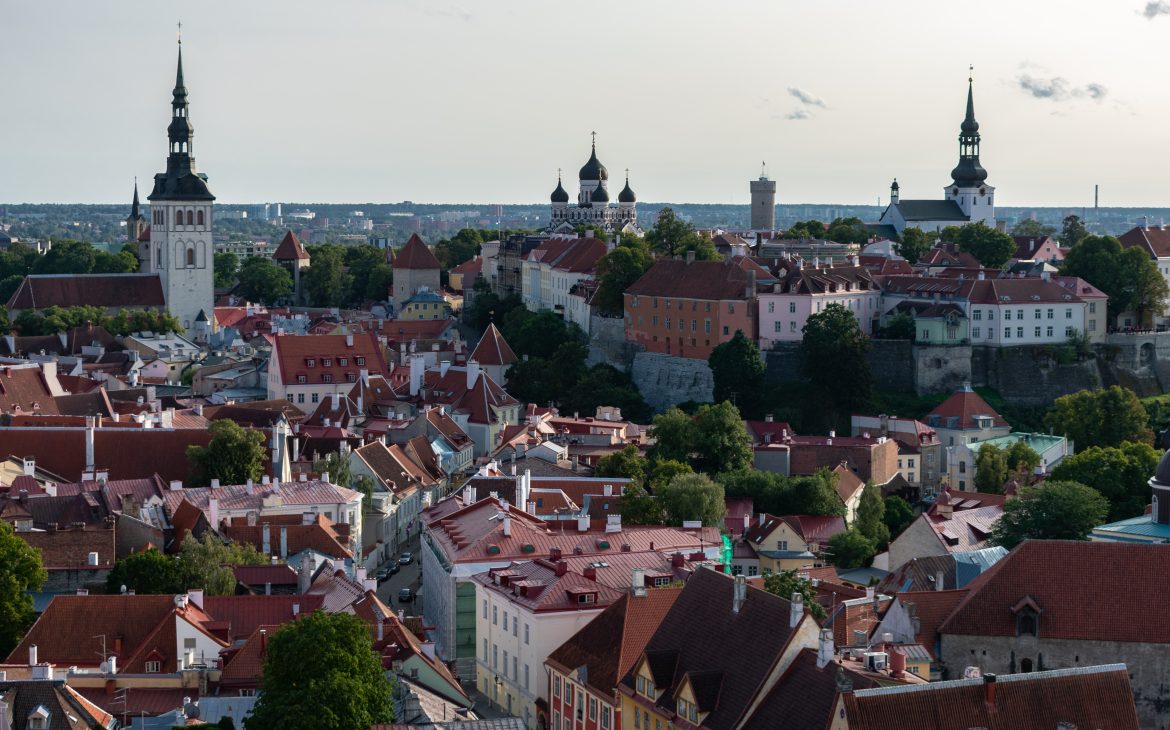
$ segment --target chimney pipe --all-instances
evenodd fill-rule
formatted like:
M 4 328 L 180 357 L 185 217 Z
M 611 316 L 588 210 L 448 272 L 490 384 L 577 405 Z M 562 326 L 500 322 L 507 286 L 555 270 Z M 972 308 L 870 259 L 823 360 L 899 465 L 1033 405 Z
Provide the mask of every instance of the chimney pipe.
M 997 678 L 994 673 L 988 673 L 983 675 L 985 692 L 985 701 L 989 706 L 994 707 L 996 703 L 996 686 Z

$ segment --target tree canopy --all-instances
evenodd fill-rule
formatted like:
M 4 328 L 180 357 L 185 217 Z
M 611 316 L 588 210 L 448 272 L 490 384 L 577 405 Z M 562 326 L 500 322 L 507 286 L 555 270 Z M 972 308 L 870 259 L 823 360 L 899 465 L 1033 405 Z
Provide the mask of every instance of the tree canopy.
M 840 568 L 848 569 L 868 567 L 871 563 L 876 552 L 876 544 L 854 527 L 831 536 L 828 543 L 828 559 L 834 565 Z
M 1063 247 L 1068 248 L 1074 247 L 1090 235 L 1079 217 L 1075 215 L 1069 215 L 1064 218 L 1062 224 L 1062 229 L 1058 237 L 1059 242 Z
M 714 381 L 713 393 L 715 402 L 730 401 L 735 403 L 750 416 L 756 415 L 760 402 L 757 395 L 763 390 L 765 365 L 755 341 L 746 337 L 741 329 L 736 331 L 732 339 L 715 347 L 708 358 Z
M 182 332 L 182 328 L 176 318 L 164 311 L 152 310 L 120 310 L 118 314 L 111 316 L 101 307 L 91 306 L 78 306 L 67 308 L 54 306 L 41 310 L 23 310 L 12 323 L 12 327 L 22 335 L 27 336 L 58 334 L 89 323 L 103 327 L 112 334 L 125 336 L 134 332 L 149 331 L 161 333 Z
M 903 230 L 894 246 L 896 253 L 905 259 L 912 265 L 918 262 L 934 244 L 935 236 L 915 227 L 908 227 Z
M 191 486 L 207 486 L 212 479 L 218 479 L 223 485 L 242 484 L 250 479 L 259 480 L 263 474 L 268 453 L 266 449 L 263 431 L 251 429 L 245 429 L 232 420 L 223 419 L 214 422 L 209 429 L 212 437 L 207 447 L 195 445 L 189 446 L 186 453 L 191 470 Z
M 594 477 L 610 477 L 629 478 L 635 483 L 641 484 L 645 481 L 648 464 L 646 458 L 642 456 L 638 446 L 630 444 L 617 451 L 600 458 L 594 469 Z
M 992 444 L 984 444 L 980 446 L 976 455 L 974 483 L 975 489 L 980 492 L 994 494 L 1002 494 L 1004 485 L 1008 480 L 1009 470 L 1004 450 Z
M 318 612 L 286 625 L 269 638 L 262 671 L 263 689 L 251 715 L 245 721 L 245 730 L 355 730 L 394 720 L 392 696 L 393 686 L 373 648 L 370 627 L 358 617 L 348 614 Z
M 794 514 L 821 516 L 845 515 L 845 508 L 836 491 L 836 475 L 824 467 L 811 476 L 786 476 L 782 474 L 749 468 L 720 473 L 716 478 L 723 486 L 727 498 L 752 498 L 756 511 L 779 515 Z
M 219 252 L 214 254 L 213 260 L 214 284 L 215 288 L 227 288 L 232 286 L 236 280 L 236 276 L 239 270 L 239 261 L 237 256 L 231 252 Z
M 207 595 L 234 595 L 236 585 L 232 566 L 266 564 L 269 560 L 251 545 L 222 540 L 209 529 L 198 539 L 188 534 L 178 554 L 167 555 L 154 548 L 132 554 L 116 561 L 107 579 L 107 593 L 118 594 L 124 588 L 140 594 L 178 594 L 194 588 L 203 589 Z
M 620 244 L 600 259 L 597 264 L 598 288 L 593 300 L 605 316 L 621 316 L 624 311 L 624 292 L 647 271 L 653 262 L 653 256 L 645 239 L 624 236 Z
M 867 483 L 863 489 L 854 524 L 855 528 L 878 548 L 882 548 L 889 542 L 890 532 L 885 520 L 885 512 L 886 506 L 882 496 L 881 488 L 872 483 Z
M 655 224 L 646 234 L 646 241 L 652 251 L 659 255 L 670 257 L 693 251 L 697 260 L 720 260 L 720 256 L 711 240 L 698 234 L 690 224 L 679 218 L 671 208 L 667 207 L 660 210 Z
M 831 409 L 837 412 L 851 413 L 868 407 L 872 389 L 872 377 L 867 356 L 869 343 L 851 310 L 837 303 L 830 303 L 820 312 L 810 315 L 802 331 L 803 374 L 809 379 Z
M 895 539 L 915 518 L 914 508 L 904 499 L 897 495 L 890 495 L 885 498 L 885 513 L 884 518 L 890 537 Z
M 726 509 L 723 487 L 702 474 L 683 474 L 674 477 L 664 486 L 657 490 L 656 494 L 664 509 L 669 524 L 680 525 L 685 521 L 700 520 L 704 526 L 721 526 Z
M 728 401 L 716 404 L 705 404 L 697 410 L 694 421 L 695 441 L 691 450 L 696 456 L 694 466 L 697 471 L 714 474 L 724 471 L 746 468 L 752 461 L 752 443 L 738 410 Z
M 1132 391 L 1115 385 L 1103 390 L 1084 390 L 1057 398 L 1045 416 L 1045 424 L 1056 433 L 1065 436 L 1073 441 L 1078 449 L 1086 449 L 1093 446 L 1116 447 L 1127 441 L 1153 443 L 1153 434 L 1148 424 L 1148 415 L 1140 400 Z
M 238 292 L 245 300 L 271 305 L 288 298 L 293 292 L 293 279 L 288 270 L 270 258 L 258 256 L 247 257 L 238 270 L 239 287 Z
M 1003 517 L 992 527 L 991 542 L 1010 549 L 1026 539 L 1046 539 L 1087 540 L 1092 529 L 1105 521 L 1109 507 L 1105 497 L 1092 488 L 1076 482 L 1049 480 L 1039 486 L 1021 488 L 1018 498 L 1005 503 Z
M 1022 219 L 1014 225 L 1011 231 L 1011 236 L 1041 238 L 1052 235 L 1056 233 L 1056 228 L 1042 224 L 1036 220 L 1028 219 Z
M 311 258 L 310 266 L 301 275 L 302 287 L 307 295 L 310 305 L 316 307 L 340 307 L 351 303 L 354 277 L 346 270 L 345 263 L 346 248 L 336 244 L 323 244 L 305 247 Z
M 801 577 L 795 569 L 771 574 L 764 578 L 764 590 L 790 601 L 794 593 L 798 593 L 802 596 L 804 605 L 818 621 L 826 618 L 825 608 L 816 601 L 816 591 L 809 580 Z
M 1114 521 L 1142 515 L 1150 498 L 1149 478 L 1156 472 L 1161 454 L 1147 443 L 1124 442 L 1118 447 L 1093 446 L 1066 457 L 1054 468 L 1051 478 L 1060 481 L 1073 481 L 1089 486 L 1104 496 L 1109 504 L 1108 521 Z
M 1067 253 L 1061 267 L 1061 274 L 1080 277 L 1108 295 L 1108 316 L 1112 320 L 1123 312 L 1132 311 L 1137 314 L 1137 325 L 1142 326 L 1148 323 L 1148 316 L 1163 310 L 1170 291 L 1154 260 L 1140 248 L 1124 248 L 1116 237 L 1085 235 Z
M 957 236 L 960 249 L 972 255 L 987 268 L 1000 268 L 1004 266 L 1014 253 L 1016 248 L 1014 240 L 1007 234 L 990 227 L 981 221 L 977 223 L 961 226 Z
M 47 577 L 47 572 L 43 567 L 40 553 L 17 535 L 9 523 L 0 521 L 0 656 L 7 656 L 20 641 L 26 631 L 36 618 L 32 593 L 40 590 Z

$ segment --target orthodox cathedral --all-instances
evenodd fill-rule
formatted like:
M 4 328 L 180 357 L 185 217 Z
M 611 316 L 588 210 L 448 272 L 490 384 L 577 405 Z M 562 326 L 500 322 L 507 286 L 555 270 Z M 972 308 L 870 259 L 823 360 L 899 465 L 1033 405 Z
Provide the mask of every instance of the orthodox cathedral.
M 551 195 L 551 207 L 549 233 L 572 233 L 579 225 L 587 225 L 599 231 L 610 233 L 642 233 L 637 224 L 636 196 L 630 187 L 627 170 L 625 186 L 617 196 L 617 206 L 612 205 L 608 188 L 608 170 L 597 158 L 594 132 L 591 156 L 579 173 L 579 191 L 575 205 L 569 205 L 569 195 L 563 187 L 559 174 L 556 188 Z

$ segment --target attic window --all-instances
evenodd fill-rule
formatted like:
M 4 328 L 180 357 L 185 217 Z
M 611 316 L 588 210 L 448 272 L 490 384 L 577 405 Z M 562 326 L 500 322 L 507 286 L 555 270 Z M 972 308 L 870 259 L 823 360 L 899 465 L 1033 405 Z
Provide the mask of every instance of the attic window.
M 351 372 L 346 373 L 346 378 L 347 382 L 352 383 L 356 382 L 356 374 Z
M 297 376 L 297 382 L 300 383 L 306 383 L 307 381 L 307 376 L 303 374 L 301 374 Z
M 531 553 L 535 551 L 535 547 L 531 544 L 525 544 L 521 546 L 521 552 L 526 553 Z
M 332 383 L 333 379 L 332 375 L 327 373 L 322 375 L 322 383 Z
M 338 357 L 338 365 L 344 367 L 348 365 L 348 358 L 344 357 L 340 357 L 339 359 Z
M 159 673 L 161 670 L 161 661 L 146 661 L 144 664 L 144 671 L 147 673 Z
M 316 362 L 314 358 L 306 358 L 305 362 L 307 367 L 311 368 L 314 367 Z
M 355 363 L 360 366 L 365 365 L 365 358 L 362 356 L 358 356 L 356 357 L 355 358 Z
M 323 367 L 331 367 L 332 365 L 332 359 L 330 358 L 324 358 L 323 357 L 322 362 Z
M 595 604 L 597 601 L 597 594 L 592 592 L 588 593 L 578 594 L 577 598 L 579 604 Z

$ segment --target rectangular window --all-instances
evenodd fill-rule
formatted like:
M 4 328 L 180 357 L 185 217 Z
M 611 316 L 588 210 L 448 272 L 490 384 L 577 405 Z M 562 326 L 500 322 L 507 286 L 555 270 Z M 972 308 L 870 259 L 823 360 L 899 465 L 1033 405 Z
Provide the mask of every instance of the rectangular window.
M 1042 327 L 1038 326 L 1034 328 L 1034 337 L 1039 338 L 1041 335 L 1041 328 Z
M 609 730 L 611 721 L 610 716 L 611 710 L 609 706 L 603 704 L 601 708 L 601 727 L 605 730 Z
M 1047 312 L 1047 319 L 1053 319 L 1054 317 L 1054 309 L 1048 307 Z
M 728 336 L 729 334 L 729 327 L 727 326 L 723 326 L 722 330 L 724 336 Z
M 306 383 L 307 381 L 307 376 L 302 374 L 297 376 L 297 382 L 300 383 Z
M 634 713 L 634 728 L 641 728 L 640 715 L 639 711 L 635 708 Z
M 161 670 L 161 662 L 157 661 L 145 661 L 145 673 L 159 673 Z
M 1052 337 L 1054 333 L 1054 329 L 1051 325 L 1046 328 L 1046 336 L 1048 337 Z
M 976 321 L 980 321 L 982 318 L 982 309 L 975 309 L 973 312 L 973 319 Z
M 526 664 L 524 666 L 524 682 L 523 686 L 526 691 L 530 688 L 530 665 Z
M 518 659 L 514 654 L 513 658 L 512 669 L 512 675 L 513 681 L 518 681 Z
M 355 358 L 355 363 L 360 366 L 365 365 L 365 357 L 363 356 L 358 356 L 356 357 Z
M 977 327 L 975 327 L 972 331 L 972 337 L 975 338 L 980 338 L 981 328 Z
M 797 330 L 797 326 L 796 328 L 797 323 L 794 319 L 793 321 L 790 321 L 790 332 L 796 332 Z
M 561 678 L 559 675 L 555 677 L 554 688 L 554 697 L 561 697 Z
M 1010 309 L 1005 309 L 1004 312 L 1004 319 L 1007 320 L 1011 320 L 1012 318 L 1012 313 Z
M 498 607 L 494 605 L 492 607 L 492 625 L 498 625 Z
M 966 462 L 964 461 L 960 461 L 959 464 L 959 473 L 966 473 Z
M 704 319 L 704 330 L 705 334 L 711 334 L 711 319 Z
M 1096 330 L 1096 320 L 1091 318 L 1088 322 L 1088 331 L 1092 332 Z
M 794 302 L 790 302 L 789 305 L 789 313 L 795 313 L 796 311 L 796 303 Z
M 774 331 L 777 332 L 782 332 L 782 322 L 778 320 L 774 322 Z
M 775 309 L 775 302 L 773 301 L 769 301 L 768 304 L 768 312 L 770 313 L 774 313 Z
M 319 398 L 320 394 L 316 392 L 315 392 L 311 394 L 311 403 L 315 404 L 319 403 Z
M 482 605 L 482 617 L 487 620 L 488 614 L 488 604 L 487 599 L 484 599 Z
M 1072 309 L 1070 308 L 1066 308 L 1066 319 L 1071 319 L 1072 317 Z
M 1041 311 L 1041 309 L 1034 310 L 1034 319 L 1040 319 L 1041 317 Z
M 728 313 L 730 314 L 734 314 L 735 310 L 735 304 L 732 302 L 728 302 Z
M 659 323 L 658 321 L 658 317 L 655 315 L 656 316 L 652 316 L 652 326 L 657 327 Z
M 502 613 L 502 622 L 503 630 L 506 632 L 508 628 L 508 613 L 506 609 Z
M 512 623 L 512 632 L 514 637 L 518 635 L 519 623 L 518 616 L 513 618 Z
M 1017 319 L 1021 320 L 1024 319 L 1024 310 L 1022 309 L 1017 309 Z
M 498 666 L 498 662 L 499 652 L 498 645 L 494 644 L 492 646 L 492 666 L 495 670 Z
M 1024 328 L 1022 327 L 1017 327 L 1016 331 L 1017 337 L 1018 338 L 1022 339 L 1024 336 Z
M 486 665 L 488 658 L 488 641 L 485 637 L 483 640 L 483 660 Z
M 788 551 L 788 544 L 786 540 L 778 540 L 776 549 L 780 551 Z
M 524 642 L 526 645 L 530 643 L 530 638 L 529 634 L 530 626 L 526 623 L 524 627 Z
M 589 720 L 596 720 L 597 714 L 597 700 L 591 696 L 588 701 L 588 716 Z
M 1074 333 L 1074 328 L 1071 326 L 1067 326 L 1065 332 L 1065 336 L 1068 337 L 1072 337 Z
M 305 394 L 303 393 L 298 393 L 297 396 L 297 403 L 302 405 L 305 401 Z
M 1096 302 L 1090 302 L 1089 305 L 1089 311 L 1091 314 L 1096 313 Z

